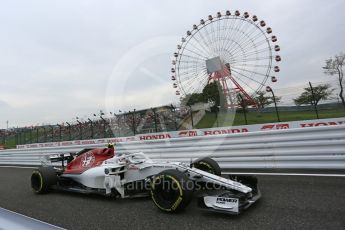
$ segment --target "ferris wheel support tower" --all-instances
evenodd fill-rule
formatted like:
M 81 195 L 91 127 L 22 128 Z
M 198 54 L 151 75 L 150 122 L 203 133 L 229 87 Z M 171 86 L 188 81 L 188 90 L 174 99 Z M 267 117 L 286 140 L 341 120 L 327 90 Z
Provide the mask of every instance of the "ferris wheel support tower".
M 241 98 L 245 101 L 246 105 L 257 107 L 254 97 L 262 88 L 267 86 L 268 79 L 270 78 L 272 83 L 277 82 L 277 77 L 271 74 L 272 68 L 276 75 L 280 70 L 279 66 L 272 63 L 275 62 L 281 62 L 281 57 L 277 54 L 272 53 L 281 51 L 279 45 L 273 44 L 277 42 L 277 36 L 271 35 L 272 31 L 271 27 L 266 27 L 265 21 L 259 19 L 254 14 L 251 18 L 249 13 L 245 12 L 241 15 L 239 11 L 234 11 L 234 14 L 226 10 L 225 14 L 218 12 L 215 17 L 209 15 L 207 20 L 201 19 L 198 25 L 194 24 L 191 31 L 187 31 L 187 36 L 182 38 L 182 43 L 176 46 L 178 50 L 174 54 L 171 80 L 174 81 L 173 86 L 176 90 L 176 95 L 180 96 L 184 96 L 196 93 L 201 93 L 205 86 L 212 81 L 218 81 L 222 87 L 221 91 L 225 97 L 224 107 L 232 108 L 240 104 L 235 102 L 237 94 L 241 94 Z
M 214 58 L 206 60 L 206 65 L 207 71 L 209 75 L 209 79 L 208 83 L 213 80 L 216 81 L 220 82 L 222 89 L 223 94 L 226 99 L 224 105 L 225 108 L 230 108 L 234 106 L 234 101 L 230 99 L 234 98 L 234 94 L 241 93 L 245 98 L 247 106 L 248 105 L 250 105 L 256 107 L 256 103 L 255 101 L 244 89 L 235 79 L 231 74 L 231 67 L 229 63 L 223 64 L 219 56 Z M 227 80 L 231 80 L 230 81 L 233 85 L 232 90 L 229 90 L 229 86 L 228 85 Z

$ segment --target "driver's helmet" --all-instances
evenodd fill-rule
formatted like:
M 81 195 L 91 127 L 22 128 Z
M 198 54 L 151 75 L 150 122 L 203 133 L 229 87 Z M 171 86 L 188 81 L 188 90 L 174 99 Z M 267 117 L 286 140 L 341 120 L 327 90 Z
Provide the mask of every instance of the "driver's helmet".
M 115 145 L 116 144 L 110 143 L 108 143 L 107 146 L 107 148 L 111 148 L 114 149 Z

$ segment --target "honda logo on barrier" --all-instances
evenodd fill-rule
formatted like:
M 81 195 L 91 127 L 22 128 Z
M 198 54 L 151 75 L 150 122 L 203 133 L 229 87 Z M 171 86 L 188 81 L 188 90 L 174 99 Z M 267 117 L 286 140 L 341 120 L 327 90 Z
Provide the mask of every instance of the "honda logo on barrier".
M 246 128 L 242 128 L 240 129 L 228 129 L 214 130 L 204 131 L 204 134 L 205 136 L 210 135 L 217 135 L 224 134 L 241 133 L 248 132 L 250 131 Z
M 167 133 L 166 134 L 162 134 L 150 135 L 139 136 L 139 139 L 142 140 L 150 140 L 163 139 L 167 139 L 171 138 L 171 135 Z
M 328 126 L 335 125 L 340 125 L 345 124 L 345 121 L 339 121 L 337 122 L 319 122 L 307 123 L 303 123 L 299 125 L 303 128 L 308 127 Z

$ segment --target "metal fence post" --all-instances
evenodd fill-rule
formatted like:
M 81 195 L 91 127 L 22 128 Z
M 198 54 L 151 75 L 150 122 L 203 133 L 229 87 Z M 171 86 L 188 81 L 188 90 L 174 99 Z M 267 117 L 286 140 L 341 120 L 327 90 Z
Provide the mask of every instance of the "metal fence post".
M 135 110 L 136 112 L 135 108 L 132 113 L 132 121 L 133 131 L 134 137 L 136 135 L 136 131 L 135 116 Z
M 90 122 L 91 130 L 91 137 L 93 140 L 94 136 L 94 131 L 93 126 L 93 122 L 89 117 L 88 120 Z
M 190 112 L 191 120 L 192 128 L 194 128 L 193 114 L 192 108 L 189 104 L 188 107 L 190 108 Z
M 314 108 L 316 115 L 317 119 L 319 119 L 319 115 L 318 111 L 315 97 L 314 90 L 312 86 L 311 82 L 309 82 L 310 90 L 311 88 L 312 98 L 312 104 L 314 107 Z
M 69 141 L 72 140 L 71 131 L 71 127 L 70 123 L 66 122 L 67 126 L 68 124 L 69 137 Z
M 155 132 L 158 132 L 157 121 L 157 119 L 156 108 L 153 108 L 152 110 L 154 114 L 154 120 L 155 128 Z
M 51 130 L 52 138 L 51 136 L 51 141 L 54 142 L 54 127 L 52 126 L 50 126 Z
M 36 130 L 36 143 L 40 142 L 39 141 L 39 127 L 37 127 Z

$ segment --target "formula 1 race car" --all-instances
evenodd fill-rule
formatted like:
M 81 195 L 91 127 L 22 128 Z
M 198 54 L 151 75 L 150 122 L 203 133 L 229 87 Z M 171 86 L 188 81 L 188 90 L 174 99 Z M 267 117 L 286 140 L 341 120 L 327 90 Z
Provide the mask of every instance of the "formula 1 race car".
M 155 162 L 142 153 L 115 155 L 113 146 L 107 148 L 85 149 L 77 153 L 63 154 L 48 157 L 45 165 L 34 170 L 31 177 L 31 186 L 34 192 L 38 194 L 46 193 L 51 189 L 91 194 L 92 193 L 124 198 L 150 196 L 157 207 L 166 212 L 175 212 L 183 210 L 190 202 L 194 195 L 198 198 L 198 206 L 204 209 L 232 214 L 238 214 L 257 201 L 261 196 L 257 186 L 257 181 L 255 177 L 232 177 L 228 179 L 221 177 L 221 170 L 217 162 L 207 157 L 195 161 L 190 164 L 175 162 Z M 53 166 L 56 162 L 61 162 L 60 166 Z

